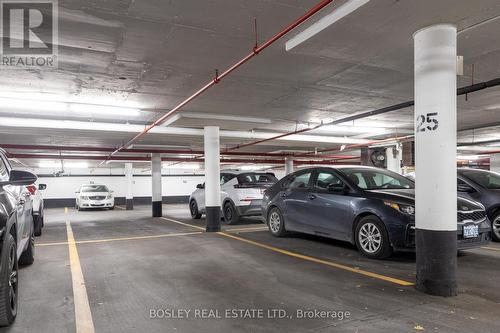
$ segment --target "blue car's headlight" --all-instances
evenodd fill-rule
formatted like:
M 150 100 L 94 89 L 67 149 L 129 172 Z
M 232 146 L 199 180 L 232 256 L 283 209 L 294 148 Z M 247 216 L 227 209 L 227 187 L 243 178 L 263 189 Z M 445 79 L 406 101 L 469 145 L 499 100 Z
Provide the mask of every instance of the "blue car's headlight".
M 403 213 L 407 215 L 413 215 L 415 214 L 415 210 L 414 206 L 410 205 L 399 204 L 394 202 L 384 201 L 384 204 Z

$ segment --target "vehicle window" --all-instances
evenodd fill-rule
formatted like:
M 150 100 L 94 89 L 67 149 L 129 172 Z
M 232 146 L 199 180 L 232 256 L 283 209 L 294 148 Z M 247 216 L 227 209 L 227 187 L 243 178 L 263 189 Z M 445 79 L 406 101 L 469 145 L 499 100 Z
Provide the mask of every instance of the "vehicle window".
M 500 175 L 496 173 L 489 171 L 484 171 L 468 170 L 466 171 L 462 171 L 462 174 L 476 183 L 485 188 L 490 189 L 500 189 Z
M 381 169 L 361 168 L 346 168 L 341 170 L 352 182 L 362 189 L 368 190 L 383 189 L 414 189 L 414 183 L 410 180 L 396 173 Z
M 81 192 L 109 192 L 108 188 L 104 185 L 86 185 L 81 187 Z
M 1 157 L 0 159 L 0 181 L 8 181 L 9 179 L 9 175 L 7 167 L 5 163 Z
M 278 180 L 274 175 L 266 173 L 246 173 L 242 174 L 239 174 L 237 177 L 239 185 L 240 184 L 255 184 L 259 183 L 272 184 L 276 183 Z
M 309 172 L 299 175 L 291 180 L 291 181 L 288 187 L 290 189 L 303 189 L 308 188 L 309 181 L 311 176 L 311 172 Z
M 336 175 L 331 172 L 323 171 L 324 172 L 319 172 L 316 182 L 315 187 L 319 189 L 323 189 L 326 190 L 331 185 L 338 184 L 342 184 L 342 182 Z
M 232 175 L 226 174 L 222 174 L 221 177 L 220 181 L 220 185 L 223 185 L 224 184 L 233 178 L 235 177 Z

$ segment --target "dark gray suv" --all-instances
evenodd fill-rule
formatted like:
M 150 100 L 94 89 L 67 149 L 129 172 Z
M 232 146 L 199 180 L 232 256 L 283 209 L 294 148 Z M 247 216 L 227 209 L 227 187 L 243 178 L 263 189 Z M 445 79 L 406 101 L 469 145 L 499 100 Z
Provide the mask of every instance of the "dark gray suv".
M 460 168 L 457 170 L 458 184 L 458 190 L 484 205 L 488 216 L 492 224 L 492 237 L 494 241 L 500 242 L 500 174 L 493 172 L 484 170 L 465 168 Z

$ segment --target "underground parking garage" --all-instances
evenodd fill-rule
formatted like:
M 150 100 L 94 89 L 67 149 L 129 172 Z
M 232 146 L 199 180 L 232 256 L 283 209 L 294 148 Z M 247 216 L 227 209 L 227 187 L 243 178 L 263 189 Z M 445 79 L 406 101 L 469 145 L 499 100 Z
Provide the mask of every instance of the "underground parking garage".
M 500 232 L 500 70 L 499 58 L 500 4 L 492 0 L 395 1 L 391 0 L 175 1 L 4 1 L 1 5 L 0 134 L 0 330 L 6 332 L 370 332 L 499 332 Z

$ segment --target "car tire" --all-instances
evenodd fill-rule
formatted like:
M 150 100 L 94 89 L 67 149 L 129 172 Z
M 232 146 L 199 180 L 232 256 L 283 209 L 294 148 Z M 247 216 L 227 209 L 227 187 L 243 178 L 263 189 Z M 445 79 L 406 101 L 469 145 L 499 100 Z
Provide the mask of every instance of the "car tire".
M 113 206 L 108 209 L 110 210 L 114 210 L 115 208 L 115 206 Z
M 190 207 L 190 211 L 192 219 L 200 219 L 202 215 L 199 211 L 198 208 L 197 203 L 195 200 L 191 200 L 191 201 L 189 205 Z
M 492 240 L 496 242 L 500 242 L 500 211 L 497 211 L 492 215 L 490 219 L 491 223 L 491 234 Z
M 27 247 L 21 255 L 19 259 L 19 265 L 29 265 L 33 264 L 34 260 L 35 252 L 35 235 L 33 231 L 32 233 L 29 240 L 28 241 Z
M 278 207 L 274 207 L 268 212 L 267 216 L 266 223 L 272 235 L 276 237 L 283 237 L 287 235 L 287 232 L 285 228 L 285 222 L 283 216 L 281 212 Z
M 18 293 L 18 271 L 17 250 L 16 243 L 13 236 L 10 233 L 5 236 L 5 240 L 7 243 L 5 248 L 8 249 L 2 255 L 2 263 L 9 263 L 1 273 L 0 276 L 1 281 L 0 286 L 0 325 L 2 327 L 11 325 L 14 321 L 17 315 Z
M 231 225 L 237 224 L 240 220 L 240 216 L 237 211 L 235 207 L 232 203 L 228 201 L 224 204 L 224 208 L 223 212 L 224 220 L 226 224 Z
M 34 221 L 34 227 L 35 229 L 34 234 L 37 238 L 38 237 L 42 235 L 43 219 L 43 216 L 39 215 L 36 215 L 33 217 Z
M 369 258 L 374 259 L 384 259 L 389 257 L 392 255 L 393 251 L 387 231 L 383 222 L 375 216 L 364 216 L 359 222 L 356 227 L 355 234 L 355 239 L 356 245 L 360 253 Z

